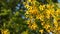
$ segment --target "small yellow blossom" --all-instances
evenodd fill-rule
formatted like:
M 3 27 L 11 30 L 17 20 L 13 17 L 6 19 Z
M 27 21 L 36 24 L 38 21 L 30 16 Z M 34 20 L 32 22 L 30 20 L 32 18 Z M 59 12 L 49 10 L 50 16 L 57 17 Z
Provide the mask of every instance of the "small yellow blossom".
M 57 28 L 58 27 L 58 23 L 56 19 L 54 19 L 54 24 Z
M 40 19 L 42 22 L 44 19 L 44 15 L 38 14 L 40 15 L 36 15 L 36 19 Z
M 44 25 L 45 23 L 46 22 L 41 22 L 41 25 Z
M 46 13 L 49 14 L 51 13 L 51 10 L 46 9 Z
M 50 30 L 47 30 L 47 32 L 50 32 Z
M 7 28 L 6 30 L 2 30 L 2 34 L 10 34 L 9 30 Z
M 53 6 L 55 5 L 46 4 L 48 5 L 46 5 L 48 9 L 55 7 Z
M 46 29 L 47 29 L 51 26 L 49 24 L 45 24 L 44 27 Z
M 58 27 L 57 30 L 60 31 L 60 27 Z
M 59 16 L 60 14 L 60 9 L 57 9 L 56 12 L 56 16 Z
M 43 29 L 42 29 L 38 31 L 42 33 L 41 34 L 43 33 Z
M 27 10 L 25 14 L 29 14 L 29 12 Z
M 57 27 L 58 27 L 58 23 L 56 22 L 53 24 Z
M 46 5 L 40 5 L 39 8 L 40 10 L 44 10 L 45 6 Z
M 38 27 L 37 26 L 35 22 L 33 23 L 31 23 L 33 24 L 28 26 L 28 27 L 33 30 L 34 30 Z
M 28 2 L 32 2 L 36 0 L 28 0 Z
M 38 12 L 37 8 L 35 7 L 30 6 L 28 11 L 29 11 L 30 14 L 37 14 Z

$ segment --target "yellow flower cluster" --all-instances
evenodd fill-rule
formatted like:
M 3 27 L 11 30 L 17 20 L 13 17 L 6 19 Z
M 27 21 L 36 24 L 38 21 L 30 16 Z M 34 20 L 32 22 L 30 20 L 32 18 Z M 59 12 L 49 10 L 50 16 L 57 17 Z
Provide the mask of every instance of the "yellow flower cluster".
M 36 19 L 40 19 L 42 22 L 44 19 L 44 15 L 38 14 L 37 16 L 36 14 Z
M 52 5 L 48 4 L 46 5 L 48 9 L 54 8 L 54 4 Z
M 35 19 L 36 20 L 36 19 L 39 20 L 40 23 L 41 23 L 42 26 L 43 26 L 43 28 L 45 28 L 47 30 L 47 32 L 50 32 L 51 31 L 55 33 L 58 30 L 59 31 L 60 30 L 60 8 L 57 7 L 56 9 L 54 4 L 46 4 L 46 5 L 40 5 L 37 7 L 37 4 L 35 4 L 29 7 L 25 14 L 29 14 L 25 16 L 31 17 L 29 18 L 31 20 L 31 19 Z M 33 29 L 33 30 L 36 29 L 36 28 L 38 24 L 36 24 L 36 21 L 34 21 L 35 23 L 34 23 L 31 25 L 31 23 L 29 23 L 29 28 Z M 42 30 L 39 30 L 39 32 L 42 32 L 45 31 L 42 29 Z M 39 29 L 39 26 L 38 29 Z M 29 15 L 29 16 L 28 15 Z M 38 21 L 37 21 L 38 22 Z M 55 29 L 54 29 L 55 28 Z
M 35 22 L 31 24 L 30 23 L 28 27 L 33 30 L 36 30 L 38 28 L 36 23 Z
M 38 11 L 36 7 L 30 6 L 29 7 L 28 11 L 24 14 L 38 14 Z

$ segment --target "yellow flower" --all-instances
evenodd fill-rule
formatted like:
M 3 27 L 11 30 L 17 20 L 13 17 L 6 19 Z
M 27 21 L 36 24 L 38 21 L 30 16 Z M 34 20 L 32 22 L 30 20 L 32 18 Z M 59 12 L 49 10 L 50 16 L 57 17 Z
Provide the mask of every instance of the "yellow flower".
M 36 14 L 36 19 L 40 19 L 42 22 L 44 19 L 44 15 L 40 14 L 38 14 L 37 16 Z
M 31 14 L 37 14 L 38 12 L 37 8 L 35 7 L 31 8 L 31 6 L 28 11 L 30 15 Z
M 35 10 L 30 10 L 29 13 L 32 14 L 37 14 L 37 11 Z
M 36 15 L 36 19 L 39 19 L 40 17 L 40 15 Z
M 56 14 L 55 12 L 56 16 L 59 16 L 60 14 L 60 9 L 57 9 Z
M 58 27 L 58 23 L 55 17 L 54 21 L 54 25 L 57 27 Z
M 46 9 L 46 17 L 49 18 L 50 18 L 50 12 L 51 14 L 50 10 Z
M 44 25 L 45 23 L 46 22 L 41 22 L 41 25 Z
M 27 11 L 26 11 L 25 15 L 28 14 L 30 13 Z
M 32 28 L 35 30 L 37 28 L 37 24 L 35 22 L 32 24 Z
M 46 4 L 48 5 L 46 5 L 48 9 L 55 7 L 53 6 L 55 5 Z
M 46 14 L 48 15 L 45 17 L 49 19 L 50 18 L 50 14 Z
M 48 9 L 44 10 L 46 11 L 46 13 L 47 16 L 46 16 L 49 20 L 50 16 L 50 15 L 54 15 L 54 9 Z
M 10 31 L 9 33 L 8 29 L 4 30 L 2 30 L 2 34 L 10 34 Z
M 31 6 L 27 5 L 29 4 L 24 2 L 25 7 L 28 8 Z
M 47 32 L 50 32 L 50 30 L 47 30 Z
M 31 23 L 28 27 L 33 30 L 35 30 L 37 27 L 37 25 L 34 21 L 34 24 L 33 22 L 31 26 Z
M 52 10 L 51 8 L 50 13 L 54 15 L 55 10 L 53 8 Z
M 58 23 L 56 22 L 53 24 L 57 27 L 58 27 Z
M 45 24 L 44 27 L 46 30 L 51 26 L 49 24 Z
M 41 34 L 43 33 L 43 29 L 42 29 L 38 31 L 42 33 Z
M 36 1 L 34 0 L 27 0 L 30 2 Z
M 46 5 L 40 5 L 39 8 L 40 10 L 44 10 L 45 6 Z
M 47 8 L 51 8 L 52 7 L 48 4 L 47 3 Z
M 46 14 L 50 14 L 51 12 L 51 10 L 46 9 Z
M 31 2 L 31 0 L 27 0 L 30 2 Z
M 60 31 L 60 27 L 58 27 L 57 30 Z

